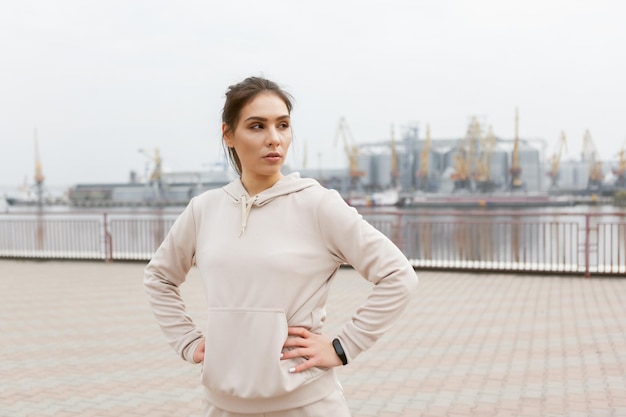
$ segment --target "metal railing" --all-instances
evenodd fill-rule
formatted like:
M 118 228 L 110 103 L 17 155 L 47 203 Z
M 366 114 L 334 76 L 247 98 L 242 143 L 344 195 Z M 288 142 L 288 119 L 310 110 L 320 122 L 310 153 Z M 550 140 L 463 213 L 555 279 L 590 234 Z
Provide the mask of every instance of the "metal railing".
M 570 273 L 589 275 L 618 275 L 626 273 L 626 212 L 598 213 L 562 213 L 495 211 L 388 211 L 362 210 L 361 214 L 375 227 L 390 238 L 404 253 L 416 268 L 470 270 L 547 272 Z M 17 258 L 122 260 L 148 260 L 163 240 L 179 213 L 166 211 L 151 212 L 79 213 L 14 213 L 0 214 L 0 257 Z

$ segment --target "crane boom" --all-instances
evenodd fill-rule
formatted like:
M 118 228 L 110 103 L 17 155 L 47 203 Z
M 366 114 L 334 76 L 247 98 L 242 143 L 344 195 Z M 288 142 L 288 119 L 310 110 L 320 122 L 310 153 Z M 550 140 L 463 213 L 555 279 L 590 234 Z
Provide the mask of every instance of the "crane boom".
M 148 152 L 144 149 L 139 149 L 139 152 L 145 155 L 149 159 L 153 162 L 154 166 L 152 172 L 150 176 L 150 182 L 160 182 L 162 174 L 162 160 L 160 156 L 160 152 L 158 148 L 155 148 L 153 153 Z
M 471 120 L 465 136 L 457 145 L 457 150 L 454 156 L 453 164 L 455 171 L 451 177 L 454 182 L 454 190 L 465 189 L 471 189 L 470 177 L 472 177 L 476 168 L 476 160 L 475 155 L 477 146 L 476 145 L 481 139 L 481 128 L 478 119 L 474 116 Z
M 618 167 L 619 171 L 623 173 L 626 169 L 626 139 L 625 139 L 620 150 L 617 154 L 618 158 L 619 158 Z
M 515 133 L 514 144 L 512 153 L 511 158 L 511 167 L 509 171 L 511 175 L 511 179 L 509 189 L 516 190 L 524 188 L 524 184 L 521 178 L 522 169 L 519 163 L 519 115 L 518 108 L 516 108 L 515 115 Z
M 594 143 L 589 130 L 587 129 L 584 134 L 583 139 L 583 161 L 589 162 L 588 190 L 592 190 L 601 188 L 604 175 L 602 172 L 602 166 L 601 161 L 599 161 L 597 149 Z
M 394 127 L 392 123 L 390 133 L 390 140 L 391 162 L 391 185 L 393 189 L 397 188 L 399 175 L 398 162 L 398 157 L 395 142 Z
M 339 122 L 337 133 L 335 139 L 336 144 L 340 137 L 344 146 L 344 151 L 348 159 L 349 165 L 349 173 L 351 185 L 351 190 L 356 189 L 360 178 L 366 174 L 359 170 L 358 161 L 358 152 L 359 154 L 358 146 L 354 145 L 354 141 L 345 117 L 342 117 Z
M 566 135 L 564 131 L 562 131 L 554 154 L 549 158 L 550 166 L 550 170 L 548 173 L 551 179 L 551 187 L 556 188 L 558 187 L 558 180 L 560 164 L 563 151 L 567 147 L 566 140 Z
M 430 127 L 427 123 L 426 130 L 425 143 L 424 147 L 421 152 L 420 157 L 421 166 L 420 167 L 420 173 L 422 177 L 427 177 L 429 172 L 429 159 L 430 151 L 432 144 L 430 129 Z
M 480 136 L 480 152 L 476 162 L 476 168 L 473 175 L 476 185 L 477 190 L 484 192 L 491 192 L 496 187 L 496 183 L 491 178 L 491 161 L 493 153 L 495 149 L 496 141 L 495 135 L 492 126 L 489 126 L 487 134 L 484 138 Z
M 425 142 L 420 154 L 420 167 L 418 172 L 419 182 L 419 188 L 424 191 L 431 191 L 431 186 L 429 176 L 429 165 L 430 153 L 432 145 L 431 135 L 430 128 L 429 124 L 426 125 Z
M 44 182 L 45 178 L 43 174 L 42 166 L 40 157 L 38 141 L 37 129 L 35 127 L 34 132 L 34 147 L 35 169 L 34 178 L 35 182 L 35 186 L 37 198 L 37 204 L 40 209 L 43 206 L 44 200 Z
M 617 154 L 618 158 L 618 167 L 613 171 L 616 176 L 615 186 L 621 188 L 626 188 L 626 138 L 622 145 L 620 150 Z
M 34 132 L 34 144 L 35 166 L 35 172 L 34 177 L 36 184 L 42 184 L 45 178 L 43 174 L 42 166 L 40 156 L 38 141 L 37 129 L 35 127 Z

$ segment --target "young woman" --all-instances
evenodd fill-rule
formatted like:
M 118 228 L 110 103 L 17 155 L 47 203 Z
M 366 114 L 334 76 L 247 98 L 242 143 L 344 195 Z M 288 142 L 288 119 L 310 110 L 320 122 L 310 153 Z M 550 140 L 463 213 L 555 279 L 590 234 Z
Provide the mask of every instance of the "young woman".
M 333 368 L 350 363 L 381 336 L 403 312 L 417 283 L 417 276 L 402 252 L 388 239 L 368 223 L 335 192 L 324 188 L 316 180 L 300 178 L 299 174 L 282 175 L 281 170 L 292 140 L 290 96 L 272 81 L 252 76 L 228 89 L 222 116 L 223 141 L 230 159 L 240 178 L 222 188 L 208 191 L 192 199 L 146 267 L 144 285 L 154 313 L 171 346 L 187 361 L 202 364 L 202 382 L 206 396 L 204 415 L 213 417 L 256 416 L 274 417 L 349 416 L 349 410 Z M 350 264 L 365 278 L 375 284 L 370 296 L 338 334 L 332 338 L 324 334 L 325 306 L 331 282 L 341 264 Z M 208 327 L 200 330 L 186 313 L 179 289 L 190 269 L 194 265 L 200 270 L 207 302 Z

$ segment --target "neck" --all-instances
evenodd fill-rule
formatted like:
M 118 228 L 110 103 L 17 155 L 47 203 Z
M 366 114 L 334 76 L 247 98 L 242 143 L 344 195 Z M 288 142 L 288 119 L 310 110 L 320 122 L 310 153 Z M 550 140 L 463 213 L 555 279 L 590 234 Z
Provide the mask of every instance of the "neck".
M 247 177 L 244 175 L 241 176 L 241 180 L 242 184 L 250 196 L 256 195 L 262 192 L 271 187 L 282 178 L 282 174 L 276 177 L 258 178 L 252 179 Z

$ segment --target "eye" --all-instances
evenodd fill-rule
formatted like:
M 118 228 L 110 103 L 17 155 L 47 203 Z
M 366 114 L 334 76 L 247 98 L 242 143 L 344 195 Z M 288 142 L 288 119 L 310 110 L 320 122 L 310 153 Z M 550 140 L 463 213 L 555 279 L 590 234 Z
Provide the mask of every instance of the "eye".
M 263 127 L 261 123 L 255 123 L 249 126 L 251 127 L 249 128 L 257 130 L 264 128 Z
M 287 122 L 282 122 L 279 124 L 279 128 L 285 129 L 289 128 L 289 123 Z

